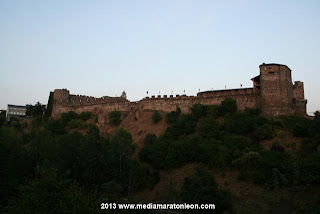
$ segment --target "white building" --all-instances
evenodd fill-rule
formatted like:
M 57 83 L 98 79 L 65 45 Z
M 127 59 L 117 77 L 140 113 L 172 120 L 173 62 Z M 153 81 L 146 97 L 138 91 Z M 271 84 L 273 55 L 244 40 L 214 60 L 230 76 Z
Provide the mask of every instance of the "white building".
M 6 117 L 9 122 L 10 118 L 11 117 L 21 118 L 26 116 L 27 107 L 26 106 L 12 105 L 8 104 L 7 106 Z

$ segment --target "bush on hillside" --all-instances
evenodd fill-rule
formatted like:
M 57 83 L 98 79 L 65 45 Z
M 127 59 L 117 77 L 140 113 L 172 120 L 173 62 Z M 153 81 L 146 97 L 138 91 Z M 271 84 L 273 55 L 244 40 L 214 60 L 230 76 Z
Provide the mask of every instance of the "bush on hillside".
M 261 157 L 257 163 L 256 168 L 254 174 L 255 181 L 259 184 L 264 184 L 271 188 L 274 188 L 278 186 L 285 186 L 289 185 L 294 177 L 293 174 L 293 165 L 296 159 L 292 155 L 286 152 L 282 152 L 272 150 L 266 151 L 261 153 Z
M 265 124 L 261 126 L 256 129 L 255 132 L 256 137 L 260 140 L 272 139 L 274 137 L 275 133 L 275 131 L 272 125 L 268 124 Z
M 152 116 L 152 122 L 155 124 L 157 124 L 162 118 L 161 114 L 157 111 L 155 111 Z
M 90 112 L 83 112 L 79 114 L 78 118 L 84 121 L 86 121 L 92 118 L 93 116 L 94 115 Z
M 197 127 L 197 131 L 201 136 L 209 138 L 218 138 L 220 131 L 219 123 L 212 117 L 204 117 L 206 118 L 201 118 L 198 123 Z
M 153 144 L 156 140 L 157 138 L 158 137 L 154 134 L 149 134 L 151 133 L 147 134 L 144 140 L 145 145 Z
M 192 115 L 188 114 L 189 115 L 183 115 L 174 122 L 171 127 L 167 128 L 166 133 L 165 131 L 165 136 L 169 137 L 170 139 L 175 140 L 179 138 L 180 136 L 184 135 L 188 135 L 194 133 L 196 126 L 196 122 Z
M 77 119 L 72 119 L 72 120 L 67 123 L 69 124 L 67 124 L 69 128 L 73 129 L 75 128 L 82 129 L 86 128 L 86 124 L 87 125 L 83 120 Z
M 120 125 L 121 121 L 121 112 L 119 111 L 114 111 L 110 112 L 108 116 L 109 116 L 109 120 L 111 125 L 113 126 L 117 126 Z
M 261 108 L 250 108 L 246 107 L 245 110 L 246 113 L 253 116 L 257 116 L 261 115 L 262 111 Z
M 55 120 L 51 118 L 49 118 L 48 121 L 48 130 L 52 133 L 53 133 L 54 136 L 58 135 L 62 135 L 67 133 L 64 126 L 62 121 L 61 119 L 57 120 Z
M 172 124 L 177 121 L 179 117 L 181 114 L 181 110 L 178 106 L 176 109 L 176 111 L 172 111 L 172 112 L 166 114 L 166 121 L 168 124 Z
M 6 121 L 6 116 L 4 115 L 0 115 L 0 127 L 4 125 Z
M 199 103 L 195 104 L 190 108 L 190 109 L 192 113 L 192 114 L 196 120 L 201 119 L 199 118 L 205 117 L 207 116 L 207 112 L 208 106 L 202 105 Z
M 231 193 L 223 190 L 220 190 L 214 178 L 206 169 L 198 166 L 195 170 L 194 174 L 190 177 L 185 178 L 182 190 L 181 195 L 182 200 L 186 203 L 195 204 L 215 204 L 216 208 L 214 211 L 218 213 L 222 213 L 227 210 L 231 209 Z M 207 210 L 211 213 L 213 211 Z
M 218 108 L 218 114 L 219 116 L 223 116 L 227 113 L 232 113 L 237 112 L 238 109 L 237 104 L 235 100 L 231 98 L 226 98 L 226 99 L 222 101 Z
M 98 123 L 98 116 L 96 114 L 93 119 L 94 123 Z
M 310 133 L 309 131 L 312 126 L 313 122 L 313 121 L 307 118 L 299 116 L 293 115 L 288 115 L 284 116 L 279 116 L 279 118 L 283 120 L 285 127 L 286 130 L 290 131 L 293 136 L 300 137 L 310 137 Z
M 61 118 L 62 121 L 65 126 L 69 123 L 68 122 L 74 119 L 77 119 L 78 117 L 78 113 L 77 115 L 74 111 L 70 111 L 66 113 L 62 113 Z

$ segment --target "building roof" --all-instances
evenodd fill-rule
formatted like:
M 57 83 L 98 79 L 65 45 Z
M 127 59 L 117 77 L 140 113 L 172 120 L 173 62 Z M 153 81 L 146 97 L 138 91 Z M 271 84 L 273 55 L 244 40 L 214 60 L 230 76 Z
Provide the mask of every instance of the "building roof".
M 15 105 L 9 104 L 8 103 L 8 107 L 22 108 L 28 108 L 25 106 Z
M 259 75 L 255 77 L 254 76 L 251 80 L 253 81 L 254 80 L 260 79 L 260 75 Z
M 264 63 L 262 64 L 258 67 L 263 66 L 273 65 L 280 66 L 284 66 L 287 67 L 291 72 L 291 70 L 287 65 L 274 63 L 267 63 L 269 64 Z
M 235 89 L 227 89 L 215 90 L 211 90 L 198 92 L 198 94 L 205 93 L 219 92 L 226 91 L 232 91 L 243 90 L 254 89 L 252 88 L 237 88 Z

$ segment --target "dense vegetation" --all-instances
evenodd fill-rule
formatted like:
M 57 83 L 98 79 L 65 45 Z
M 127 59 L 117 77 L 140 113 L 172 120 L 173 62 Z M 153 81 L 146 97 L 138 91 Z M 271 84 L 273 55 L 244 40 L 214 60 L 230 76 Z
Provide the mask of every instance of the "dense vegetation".
M 320 183 L 320 116 L 318 112 L 313 120 L 298 116 L 262 117 L 260 109 L 247 109 L 243 112 L 237 111 L 235 100 L 227 99 L 218 106 L 204 106 L 197 104 L 191 108 L 191 114 L 183 115 L 179 109 L 166 115 L 167 122 L 172 124 L 165 133 L 157 138 L 147 135 L 144 146 L 139 154 L 140 160 L 150 164 L 158 169 L 170 170 L 195 162 L 203 164 L 210 170 L 216 169 L 229 170 L 234 169 L 238 171 L 238 179 L 251 181 L 270 190 L 276 190 L 280 188 L 286 188 L 292 192 L 291 196 L 300 191 L 306 191 L 312 185 L 316 185 Z M 261 146 L 260 141 L 273 139 L 277 135 L 281 136 L 282 131 L 291 133 L 292 136 L 305 138 L 296 152 L 287 151 L 275 140 L 270 151 Z M 316 211 L 318 194 L 311 203 L 311 207 L 306 206 L 300 209 Z
M 113 126 L 117 126 L 120 125 L 121 121 L 121 112 L 119 111 L 114 111 L 110 112 L 108 116 L 109 116 L 109 120 L 111 125 Z
M 153 202 L 174 203 L 215 203 L 217 213 L 319 213 L 320 195 L 316 190 L 320 183 L 320 116 L 318 112 L 313 120 L 297 116 L 262 117 L 260 109 L 249 109 L 238 111 L 236 103 L 233 99 L 227 99 L 218 106 L 204 106 L 196 103 L 190 110 L 190 114 L 183 114 L 179 108 L 165 115 L 165 121 L 171 125 L 162 135 L 147 134 L 144 140 L 144 147 L 137 153 L 131 134 L 125 130 L 118 128 L 110 135 L 102 135 L 96 125 L 97 116 L 89 112 L 78 114 L 72 112 L 64 113 L 58 121 L 43 115 L 34 116 L 29 123 L 14 120 L 7 122 L 0 119 L 0 213 L 99 213 L 101 202 L 137 202 L 134 197 L 135 193 L 148 189 L 152 190 L 159 181 L 159 170 L 171 171 L 193 162 L 198 165 L 192 175 L 186 178 L 180 192 L 170 186 L 170 182 L 164 183 L 163 190 Z M 267 200 L 268 204 L 258 205 L 258 200 L 244 202 L 232 195 L 231 191 L 218 186 L 215 176 L 218 171 L 223 173 L 231 171 L 236 172 L 238 180 L 263 188 L 266 193 L 274 194 Z M 121 123 L 121 112 L 115 111 L 109 114 L 110 125 L 117 126 Z M 298 145 L 292 143 L 289 147 L 283 146 L 282 140 L 290 136 L 301 140 Z M 151 122 L 156 123 L 162 119 L 160 112 L 154 112 Z M 281 192 L 288 193 L 279 199 L 274 196 Z M 266 142 L 271 143 L 270 149 L 266 149 L 262 144 Z M 82 134 L 76 130 L 82 130 Z
M 98 213 L 101 202 L 116 202 L 122 201 L 124 196 L 129 197 L 135 192 L 145 188 L 150 188 L 156 183 L 158 178 L 157 174 L 152 174 L 133 157 L 135 149 L 130 132 L 118 128 L 110 137 L 102 137 L 98 128 L 94 124 L 88 125 L 87 132 L 83 135 L 76 131 L 70 132 L 66 131 L 71 121 L 79 120 L 83 122 L 91 116 L 87 113 L 78 115 L 72 111 L 62 115 L 61 119 L 55 120 L 41 116 L 35 117 L 27 127 L 18 129 L 8 124 L 0 128 L 0 175 L 1 181 L 0 185 L 1 213 Z

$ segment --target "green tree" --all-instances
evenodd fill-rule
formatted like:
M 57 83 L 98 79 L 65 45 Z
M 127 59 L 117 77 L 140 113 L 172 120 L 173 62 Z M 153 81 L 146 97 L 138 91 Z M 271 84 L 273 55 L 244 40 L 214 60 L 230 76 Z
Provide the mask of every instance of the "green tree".
M 144 141 L 145 145 L 153 144 L 156 140 L 157 138 L 158 137 L 154 134 L 152 134 L 148 133 L 145 138 Z
M 73 119 L 69 121 L 67 125 L 72 129 L 77 128 L 82 129 L 86 128 L 87 124 L 82 120 L 78 119 Z
M 190 109 L 192 113 L 192 114 L 196 120 L 200 119 L 200 118 L 208 116 L 207 115 L 207 111 L 208 107 L 200 104 L 201 103 L 196 103 L 198 104 L 194 104 Z
M 166 114 L 166 121 L 168 124 L 172 124 L 177 121 L 181 114 L 181 110 L 178 106 L 176 109 L 176 111 L 173 111 Z
M 99 128 L 95 125 L 91 124 L 89 127 L 89 128 L 87 132 L 87 136 L 91 142 L 98 142 L 100 139 L 100 132 Z
M 57 169 L 51 166 L 47 163 L 38 168 L 39 173 L 39 177 L 22 186 L 20 193 L 22 195 L 11 203 L 13 204 L 8 207 L 8 213 L 12 213 L 16 214 L 23 213 L 29 214 L 38 213 L 83 213 L 96 213 L 96 207 L 98 204 L 91 198 L 82 193 L 78 185 L 75 181 L 59 176 Z
M 219 124 L 213 117 L 206 117 L 199 120 L 197 128 L 197 132 L 204 137 L 217 139 L 220 133 L 220 129 Z
M 120 173 L 121 174 L 123 170 L 123 166 L 125 161 L 126 163 L 133 154 L 135 149 L 135 147 L 132 142 L 132 138 L 131 134 L 123 129 L 121 129 L 121 128 L 116 130 L 114 134 L 110 139 L 110 143 L 113 149 L 113 154 L 115 159 L 118 164 L 118 169 Z
M 1 128 L 4 124 L 6 120 L 6 116 L 2 115 L 0 115 L 0 126 Z
M 255 130 L 255 135 L 256 135 L 258 139 L 263 140 L 268 139 L 272 139 L 274 137 L 275 133 L 275 131 L 272 125 L 268 124 L 265 124 L 259 127 Z
M 192 177 L 186 178 L 183 187 L 181 194 L 181 198 L 182 198 L 184 202 L 188 203 L 201 204 L 215 204 L 215 209 L 214 211 L 218 213 L 222 213 L 227 210 L 231 210 L 231 194 L 228 192 L 219 189 L 217 184 L 213 176 L 209 174 L 209 172 L 205 168 L 197 167 Z M 206 211 L 202 210 L 198 213 L 203 213 Z M 209 213 L 213 212 L 210 209 Z
M 37 102 L 34 106 L 30 104 L 31 105 L 27 105 L 27 110 L 26 115 L 32 116 L 32 117 L 36 116 L 43 115 L 44 111 L 44 108 L 43 108 L 41 103 L 39 102 Z
M 52 112 L 53 108 L 53 104 L 54 92 L 50 92 L 48 100 L 47 108 L 45 112 L 45 114 L 47 117 L 51 117 Z
M 93 116 L 94 115 L 90 112 L 83 112 L 79 114 L 79 119 L 84 120 L 82 121 L 86 121 L 92 118 Z
M 61 115 L 61 119 L 64 125 L 67 126 L 68 122 L 74 119 L 78 119 L 78 113 L 77 115 L 74 111 L 70 111 L 66 113 L 62 113 Z

